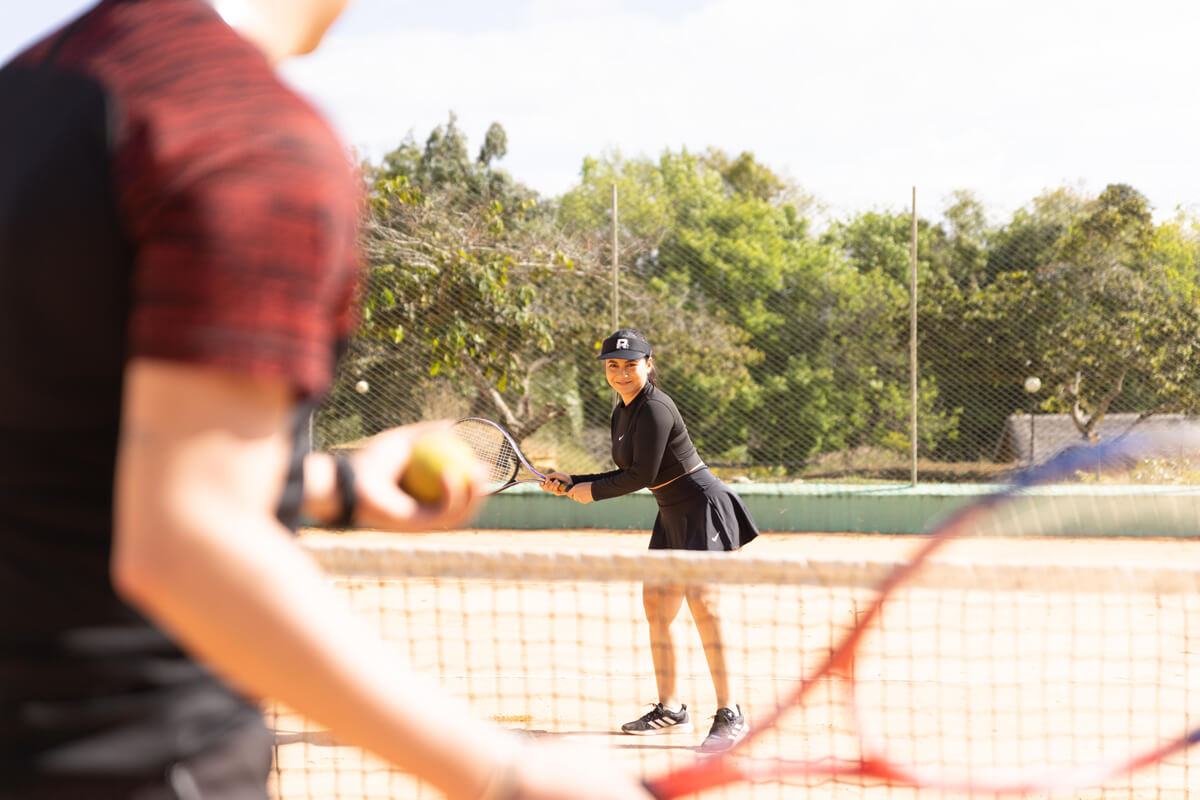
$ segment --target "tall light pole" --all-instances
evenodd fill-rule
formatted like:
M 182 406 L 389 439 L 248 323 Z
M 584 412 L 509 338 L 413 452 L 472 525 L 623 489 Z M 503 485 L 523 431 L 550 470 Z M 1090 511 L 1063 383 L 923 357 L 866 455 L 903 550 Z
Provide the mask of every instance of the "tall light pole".
M 1024 382 L 1024 389 L 1030 396 L 1030 427 L 1029 460 L 1030 465 L 1035 464 L 1035 420 L 1036 402 L 1035 395 L 1041 390 L 1041 381 L 1039 377 L 1035 376 L 1028 376 Z

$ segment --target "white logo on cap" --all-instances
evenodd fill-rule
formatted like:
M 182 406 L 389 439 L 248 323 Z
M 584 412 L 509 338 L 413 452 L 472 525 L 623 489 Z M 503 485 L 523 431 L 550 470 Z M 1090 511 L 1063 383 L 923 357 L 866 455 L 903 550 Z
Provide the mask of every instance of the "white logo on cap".
M 616 345 L 617 349 L 629 349 L 629 340 L 622 338 L 617 340 Z

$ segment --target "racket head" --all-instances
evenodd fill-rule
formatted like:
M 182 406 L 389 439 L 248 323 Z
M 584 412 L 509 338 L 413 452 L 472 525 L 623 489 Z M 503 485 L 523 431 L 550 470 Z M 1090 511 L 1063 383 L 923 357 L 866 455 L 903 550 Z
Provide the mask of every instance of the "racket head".
M 892 785 L 967 794 L 1046 793 L 1094 787 L 1145 766 L 1162 760 L 1200 739 L 1200 702 L 1188 711 L 1186 675 L 1200 672 L 1184 631 L 1200 628 L 1200 603 L 1189 603 L 1191 584 L 1156 570 L 1154 587 L 1143 587 L 1135 564 L 1109 563 L 1111 578 L 1102 578 L 1095 567 L 1038 561 L 1046 577 L 1034 582 L 1019 562 L 1011 566 L 977 550 L 1000 538 L 1010 542 L 999 553 L 1019 553 L 1035 539 L 1063 545 L 1063 536 L 1106 536 L 1137 516 L 1159 520 L 1168 508 L 1185 536 L 1200 520 L 1200 495 L 1193 488 L 1163 493 L 1077 493 L 1072 486 L 1045 488 L 1048 483 L 1093 483 L 1105 475 L 1126 475 L 1138 466 L 1174 459 L 1185 463 L 1200 456 L 1200 430 L 1194 424 L 1169 432 L 1133 432 L 1100 444 L 1069 448 L 1041 464 L 1015 473 L 1008 484 L 935 520 L 912 556 L 880 581 L 870 601 L 855 608 L 853 624 L 837 633 L 826 659 L 752 726 L 751 735 L 730 751 L 647 781 L 648 789 L 658 798 L 677 797 L 739 781 L 777 781 L 792 777 L 817 783 L 879 781 Z M 824 707 L 840 712 L 839 731 L 857 740 L 857 750 L 758 757 L 754 744 L 777 725 L 831 723 Z M 836 709 L 824 695 L 831 686 L 839 691 Z M 1160 720 L 1142 717 L 1144 708 L 1160 708 Z M 1109 586 L 1123 605 L 1107 606 Z M 976 603 L 998 605 L 976 617 Z M 1029 529 L 1031 513 L 1044 528 Z
M 517 481 L 517 474 L 523 466 L 538 477 L 538 481 L 544 480 L 544 476 L 530 466 L 511 436 L 496 423 L 486 419 L 473 417 L 458 420 L 451 427 L 456 436 L 470 447 L 478 460 L 485 465 L 487 472 L 487 492 L 495 493 L 521 481 Z
M 1191 537 L 1200 514 L 1200 498 L 1194 488 L 1135 487 L 1137 470 L 1174 470 L 1186 475 L 1200 450 L 1200 426 L 1183 422 L 1173 430 L 1132 431 L 1097 444 L 1076 445 L 1014 475 L 1009 486 L 954 513 L 932 531 L 931 549 L 877 600 L 878 613 L 865 627 L 846 666 L 861 747 L 871 761 L 888 765 L 891 779 L 953 792 L 1018 794 L 1082 790 L 1122 775 L 1145 758 L 1167 753 L 1200 724 L 1200 703 L 1188 701 L 1188 677 L 1200 668 L 1186 634 L 1200 622 L 1200 609 L 1177 576 L 1156 566 L 1143 572 L 1136 556 L 1127 561 L 1071 550 L 1095 550 L 1143 521 Z M 958 566 L 981 565 L 973 575 L 959 570 Z M 916 620 L 937 620 L 918 630 Z

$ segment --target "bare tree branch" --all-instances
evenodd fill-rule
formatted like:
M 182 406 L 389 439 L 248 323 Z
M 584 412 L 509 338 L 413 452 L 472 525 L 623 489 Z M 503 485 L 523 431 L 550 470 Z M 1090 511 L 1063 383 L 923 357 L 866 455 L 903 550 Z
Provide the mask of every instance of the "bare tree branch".
M 478 366 L 467 354 L 463 353 L 461 357 L 461 361 L 476 387 L 489 401 L 497 411 L 502 426 L 511 431 L 517 424 L 517 419 L 499 392 L 492 383 L 488 381 Z
M 1128 367 L 1123 367 L 1109 391 L 1097 401 L 1096 407 L 1091 415 L 1085 415 L 1081 405 L 1080 388 L 1082 377 L 1081 371 L 1077 371 L 1073 380 L 1068 388 L 1068 392 L 1073 399 L 1071 407 L 1071 419 L 1082 436 L 1090 441 L 1096 441 L 1095 428 L 1106 414 L 1111 403 L 1122 390 L 1124 380 L 1128 372 Z

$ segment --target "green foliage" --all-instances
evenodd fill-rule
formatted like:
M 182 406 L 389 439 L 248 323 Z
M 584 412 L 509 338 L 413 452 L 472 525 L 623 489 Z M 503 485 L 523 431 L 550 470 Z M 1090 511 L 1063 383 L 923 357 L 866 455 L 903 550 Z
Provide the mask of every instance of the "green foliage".
M 760 164 L 751 152 L 744 152 L 732 159 L 720 149 L 710 148 L 702 160 L 705 165 L 714 170 L 721 176 L 730 192 L 766 202 L 770 202 L 779 196 L 787 187 L 786 182 L 764 165 Z
M 813 235 L 801 190 L 748 153 L 666 151 L 654 159 L 610 153 L 584 159 L 578 186 L 546 203 L 498 167 L 509 145 L 500 125 L 490 125 L 474 155 L 453 114 L 420 144 L 410 136 L 365 172 L 372 188 L 363 238 L 369 266 L 363 325 L 347 363 L 347 375 L 368 381 L 377 403 L 322 422 L 323 435 L 357 438 L 399 421 L 395 408 L 419 409 L 419 414 L 475 413 L 499 420 L 550 447 L 555 438 L 574 442 L 562 452 L 594 469 L 608 463 L 607 425 L 614 398 L 594 357 L 612 325 L 612 263 L 619 261 L 618 325 L 639 328 L 652 340 L 664 388 L 675 398 L 704 457 L 714 463 L 813 465 L 860 452 L 904 460 L 912 444 L 911 308 L 912 220 L 909 212 L 866 211 L 835 222 Z M 974 195 L 956 191 L 939 220 L 917 220 L 917 448 L 926 459 L 988 460 L 1006 417 L 1032 408 L 1073 413 L 1085 434 L 1111 411 L 1200 413 L 1196 343 L 1200 337 L 1200 221 L 1185 214 L 1156 225 L 1145 197 L 1127 185 L 1114 184 L 1092 198 L 1065 187 L 1042 194 L 1003 225 L 991 226 Z M 352 406 L 358 398 L 349 382 L 335 387 L 332 401 Z M 1031 374 L 1044 386 L 1032 397 L 1021 386 Z
M 1041 361 L 1057 389 L 1050 406 L 1074 410 L 1089 434 L 1117 399 L 1137 399 L 1142 411 L 1187 410 L 1197 402 L 1180 391 L 1176 378 L 1193 367 L 1191 337 L 1179 337 L 1194 329 L 1194 303 L 1173 284 L 1171 267 L 1160 260 L 1156 246 L 1158 238 L 1146 198 L 1127 185 L 1110 185 L 1074 219 L 1055 248 L 1054 259 L 1032 278 L 1040 284 L 1042 323 L 1039 340 Z M 1168 381 L 1175 387 L 1166 393 Z
M 874 447 L 893 450 L 910 449 L 912 392 L 909 340 L 911 322 L 912 220 L 909 214 L 868 212 L 833 226 L 824 239 L 841 249 L 849 266 L 833 285 L 829 327 L 824 333 L 824 362 L 830 364 L 838 376 L 837 393 L 841 421 L 837 443 L 842 448 Z M 970 224 L 971 198 L 961 196 L 957 212 L 962 221 L 952 238 L 941 227 L 917 220 L 917 281 L 923 288 L 937 282 L 958 292 L 956 277 L 971 285 L 972 272 L 982 263 L 977 244 L 964 237 L 982 237 L 982 231 Z M 942 375 L 922 362 L 917 392 L 919 449 L 926 454 L 938 453 L 958 437 L 959 408 L 942 403 L 940 386 L 945 381 L 953 382 L 954 374 Z M 966 264 L 955 259 L 956 254 L 965 254 Z
M 683 352 L 701 345 L 704 357 L 670 372 L 669 391 L 679 404 L 699 442 L 721 457 L 802 462 L 821 446 L 822 436 L 813 432 L 812 421 L 828 418 L 830 372 L 810 374 L 806 352 L 817 353 L 802 327 L 820 318 L 828 273 L 839 265 L 836 250 L 809 237 L 806 224 L 793 205 L 771 201 L 784 184 L 746 154 L 732 161 L 713 151 L 701 158 L 686 151 L 665 153 L 655 162 L 617 157 L 585 162 L 581 186 L 564 197 L 559 208 L 567 226 L 600 237 L 611 224 L 610 204 L 604 204 L 614 183 L 619 187 L 622 242 L 634 242 L 627 276 L 654 294 L 662 313 L 647 314 L 640 309 L 622 315 L 628 319 L 645 318 L 646 333 L 656 342 L 669 335 L 676 319 L 709 320 L 709 334 L 676 344 Z M 713 370 L 713 364 L 728 361 L 731 354 L 741 363 L 738 371 Z
M 575 263 L 565 251 L 533 194 L 491 164 L 506 150 L 506 135 L 499 125 L 491 125 L 477 159 L 469 158 L 466 140 L 451 115 L 449 122 L 433 131 L 422 148 L 409 138 L 369 173 L 374 181 L 364 239 L 368 265 L 363 324 L 359 337 L 359 372 L 397 393 L 418 391 L 436 377 L 453 381 L 474 411 L 503 419 L 511 428 L 536 427 L 568 408 L 566 400 L 541 410 L 529 407 L 531 382 L 565 332 L 574 336 L 582 304 L 549 304 L 541 289 L 551 284 L 577 284 Z
M 510 280 L 512 271 L 523 271 L 526 277 L 539 278 L 552 269 L 566 267 L 556 253 L 524 251 L 500 218 L 502 211 L 493 203 L 478 203 L 469 214 L 451 214 L 443 196 L 413 193 L 404 178 L 382 179 L 375 186 L 379 201 L 369 228 L 371 267 L 366 300 L 367 333 L 398 343 L 413 334 L 426 345 L 431 372 L 459 367 L 461 358 L 468 355 L 480 362 L 484 371 L 504 379 L 517 365 L 516 355 L 531 345 L 535 350 L 549 346 L 550 330 L 546 320 L 533 313 L 535 295 L 529 282 Z M 512 219 L 522 220 L 520 208 Z
M 602 253 L 611 265 L 612 215 L 614 186 L 617 194 L 617 236 L 620 243 L 619 258 L 622 265 L 635 265 L 652 256 L 672 228 L 674 215 L 661 173 L 654 164 L 643 159 L 627 160 L 615 152 L 602 159 L 588 158 L 584 160 L 580 184 L 562 196 L 557 202 L 557 218 L 565 234 L 589 245 L 592 250 Z
M 934 281 L 926 291 L 922 309 L 923 352 L 941 377 L 949 400 L 967 410 L 963 417 L 985 419 L 988 427 L 1034 400 L 1045 411 L 1072 412 L 1083 435 L 1089 435 L 1110 410 L 1134 410 L 1144 415 L 1168 411 L 1195 412 L 1200 405 L 1193 344 L 1197 327 L 1196 244 L 1181 234 L 1179 223 L 1155 227 L 1145 198 L 1126 185 L 1112 185 L 1090 202 L 1060 191 L 1048 196 L 1031 211 L 1017 212 L 1009 226 L 993 235 L 986 282 L 978 288 L 964 288 L 948 280 Z M 1039 376 L 1044 387 L 1037 398 L 1027 398 L 1020 386 L 1027 375 Z M 981 398 L 1000 398 L 988 409 Z
M 848 221 L 835 223 L 825 235 L 825 241 L 838 247 L 844 254 L 848 262 L 861 273 L 880 275 L 904 287 L 910 283 L 911 263 L 911 216 L 901 213 L 864 212 Z M 918 247 L 918 253 L 928 253 L 928 248 Z

